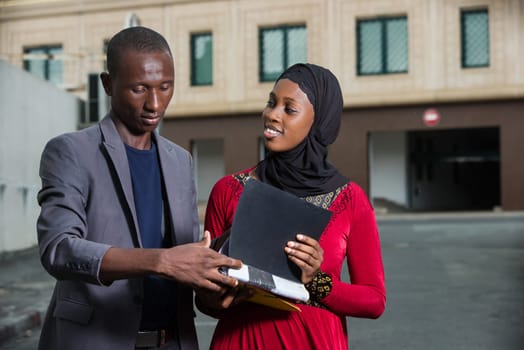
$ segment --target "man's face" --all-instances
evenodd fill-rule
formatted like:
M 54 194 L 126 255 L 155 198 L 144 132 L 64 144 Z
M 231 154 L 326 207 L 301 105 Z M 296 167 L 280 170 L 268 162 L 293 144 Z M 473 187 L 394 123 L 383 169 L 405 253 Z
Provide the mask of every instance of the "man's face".
M 145 53 L 128 50 L 122 54 L 117 71 L 102 77 L 107 94 L 111 97 L 111 102 L 113 114 L 125 127 L 130 134 L 137 136 L 150 132 L 156 128 L 163 117 L 174 91 L 174 68 L 172 58 L 168 52 L 162 51 L 149 52 Z

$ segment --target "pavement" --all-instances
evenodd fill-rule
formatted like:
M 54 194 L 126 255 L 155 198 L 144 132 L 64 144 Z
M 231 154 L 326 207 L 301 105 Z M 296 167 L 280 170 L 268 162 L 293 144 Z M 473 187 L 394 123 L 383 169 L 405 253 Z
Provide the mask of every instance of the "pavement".
M 35 336 L 39 332 L 53 290 L 54 280 L 43 268 L 40 262 L 37 246 L 18 251 L 0 253 L 0 348 L 5 349 L 10 348 L 7 344 L 12 343 L 14 338 Z M 428 213 L 422 214 L 377 212 L 377 220 L 380 225 L 411 222 L 412 223 L 431 221 L 437 225 L 439 221 L 469 220 L 474 223 L 479 220 L 489 222 L 491 218 L 501 221 L 518 218 L 519 222 L 524 222 L 524 212 L 495 212 L 447 213 Z M 519 233 L 523 226 L 519 224 Z M 210 328 L 215 325 L 210 323 Z
M 32 330 L 39 328 L 43 322 L 54 284 L 54 280 L 43 268 L 40 262 L 37 246 L 22 250 L 0 254 L 0 347 L 16 337 L 25 334 L 29 335 Z

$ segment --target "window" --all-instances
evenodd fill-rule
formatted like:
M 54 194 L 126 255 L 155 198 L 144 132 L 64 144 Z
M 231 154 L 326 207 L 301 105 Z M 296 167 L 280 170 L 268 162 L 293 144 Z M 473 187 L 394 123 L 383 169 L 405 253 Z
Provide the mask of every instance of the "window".
M 97 122 L 103 118 L 110 108 L 110 97 L 106 95 L 104 88 L 98 73 L 89 73 L 87 77 L 88 81 L 87 88 L 86 114 L 83 123 L 89 124 Z
M 40 46 L 38 47 L 24 49 L 24 69 L 33 74 L 45 80 L 47 80 L 57 85 L 62 84 L 63 80 L 63 60 L 56 57 L 63 53 L 62 46 Z
M 287 68 L 293 64 L 307 61 L 307 31 L 305 26 L 281 26 L 277 27 L 260 29 L 259 33 L 260 57 L 260 64 L 259 69 L 260 81 L 275 81 L 281 73 Z
M 213 81 L 212 58 L 212 33 L 204 33 L 200 34 L 191 34 L 191 85 L 193 86 L 212 85 Z
M 485 8 L 484 10 L 462 11 L 461 14 L 461 26 L 462 48 L 462 68 L 479 67 L 485 67 L 489 66 L 489 29 L 488 12 Z
M 357 21 L 357 69 L 358 75 L 376 75 L 381 74 L 404 73 L 408 72 L 408 42 L 407 21 L 406 17 L 390 17 L 386 18 L 380 18 Z
M 108 72 L 107 61 L 107 52 L 108 46 L 110 39 L 104 39 L 103 44 L 103 66 L 104 71 Z

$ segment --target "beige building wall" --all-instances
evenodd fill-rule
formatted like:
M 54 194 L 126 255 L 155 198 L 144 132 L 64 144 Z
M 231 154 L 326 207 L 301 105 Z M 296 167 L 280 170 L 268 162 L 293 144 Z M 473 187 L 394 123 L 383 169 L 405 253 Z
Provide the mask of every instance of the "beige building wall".
M 62 44 L 64 49 L 64 88 L 85 100 L 88 73 L 100 72 L 104 66 L 103 43 L 125 26 L 126 18 L 135 13 L 142 24 L 157 30 L 166 37 L 173 51 L 176 71 L 175 96 L 169 107 L 161 132 L 189 150 L 197 141 L 222 140 L 224 169 L 227 174 L 257 163 L 260 150 L 260 115 L 272 86 L 272 82 L 259 82 L 259 29 L 268 26 L 305 24 L 307 28 L 308 61 L 330 68 L 339 78 L 344 94 L 345 106 L 340 137 L 330 150 L 330 158 L 341 171 L 368 190 L 370 181 L 369 152 L 369 134 L 382 131 L 405 132 L 428 130 L 421 117 L 426 108 L 438 108 L 443 119 L 435 129 L 471 129 L 489 127 L 498 129 L 500 137 L 500 204 L 503 210 L 524 210 L 524 165 L 520 162 L 524 121 L 521 117 L 524 95 L 524 0 L 179 0 L 69 0 L 7 0 L 0 3 L 0 57 L 19 67 L 23 65 L 23 47 L 50 44 Z M 358 20 L 390 16 L 406 16 L 408 28 L 408 73 L 360 76 L 357 72 L 356 24 Z M 476 68 L 461 68 L 461 10 L 489 9 L 490 67 Z M 213 86 L 190 86 L 190 35 L 203 32 L 213 32 Z
M 163 33 L 171 44 L 174 53 L 177 77 L 175 97 L 168 111 L 168 116 L 185 116 L 226 115 L 259 111 L 265 100 L 272 83 L 259 83 L 258 70 L 259 53 L 258 42 L 258 28 L 265 26 L 288 24 L 306 24 L 308 33 L 308 61 L 329 67 L 340 78 L 347 107 L 473 100 L 522 98 L 524 94 L 524 3 L 520 0 L 268 0 L 231 0 L 155 1 L 117 0 L 113 1 L 10 0 L 0 3 L 0 57 L 19 67 L 23 64 L 22 52 L 24 47 L 46 44 L 62 44 L 64 51 L 64 88 L 85 99 L 86 74 L 103 70 L 103 43 L 124 26 L 126 17 L 135 12 L 143 25 L 151 27 Z M 356 20 L 360 19 L 404 14 L 408 19 L 409 69 L 407 74 L 369 76 L 358 76 L 356 70 Z M 462 69 L 460 59 L 460 9 L 488 8 L 490 35 L 490 66 L 485 68 Z M 190 87 L 190 33 L 213 32 L 213 86 Z
M 350 19 L 345 21 L 342 29 L 343 37 L 348 39 L 348 44 L 342 47 L 344 67 L 341 79 L 348 106 L 439 102 L 446 101 L 461 101 L 475 99 L 498 99 L 511 98 L 524 95 L 524 75 L 521 57 L 524 26 L 522 20 L 523 2 L 518 0 L 439 0 L 373 1 L 360 0 L 343 2 L 342 16 Z M 409 51 L 409 72 L 405 74 L 370 76 L 356 76 L 356 46 L 355 19 L 376 17 L 380 15 L 406 15 L 408 19 Z M 490 48 L 490 66 L 486 68 L 473 68 L 463 69 L 461 65 L 460 10 L 465 9 L 476 9 L 486 7 L 489 11 Z

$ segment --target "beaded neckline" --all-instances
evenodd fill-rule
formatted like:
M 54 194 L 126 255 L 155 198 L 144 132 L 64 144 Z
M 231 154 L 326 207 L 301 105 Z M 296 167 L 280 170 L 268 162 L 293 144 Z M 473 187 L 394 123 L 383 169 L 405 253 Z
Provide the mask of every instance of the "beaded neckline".
M 323 209 L 328 209 L 338 196 L 347 186 L 346 184 L 340 187 L 339 187 L 333 191 L 327 193 L 304 197 L 300 197 L 305 201 Z M 248 173 L 240 173 L 232 175 L 237 181 L 243 185 L 245 185 L 250 176 Z

